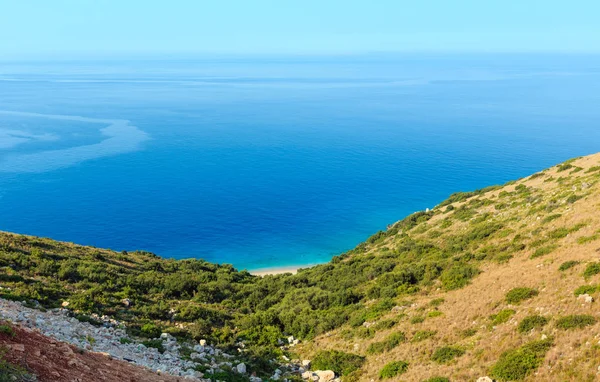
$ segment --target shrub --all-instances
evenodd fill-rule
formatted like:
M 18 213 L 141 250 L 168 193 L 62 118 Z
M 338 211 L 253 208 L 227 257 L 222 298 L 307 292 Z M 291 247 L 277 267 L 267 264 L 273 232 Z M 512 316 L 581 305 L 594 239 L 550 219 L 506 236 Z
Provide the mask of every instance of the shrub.
M 553 214 L 546 217 L 542 220 L 542 223 L 548 223 L 552 221 L 561 217 L 563 215 L 559 214 Z
M 436 377 L 432 377 L 424 381 L 425 382 L 450 382 L 449 378 L 437 376 Z
M 531 256 L 530 258 L 532 259 L 546 255 L 554 251 L 554 250 L 559 247 L 556 245 L 548 245 L 550 246 L 546 246 L 538 248 Z
M 367 352 L 369 354 L 379 354 L 391 350 L 400 344 L 406 341 L 406 335 L 402 332 L 398 332 L 390 335 L 384 340 L 380 342 L 375 342 L 369 345 Z
M 443 315 L 444 314 L 440 311 L 434 310 L 436 311 L 431 311 L 427 313 L 427 317 L 431 318 L 438 317 Z
M 470 265 L 464 264 L 460 265 L 455 265 L 452 267 L 443 271 L 440 277 L 440 280 L 444 289 L 449 290 L 453 290 L 461 288 L 467 285 L 473 277 L 475 277 L 479 272 L 479 270 Z
M 436 331 L 424 330 L 420 331 L 418 331 L 413 335 L 412 342 L 419 342 L 432 337 L 436 335 L 437 333 Z
M 571 315 L 559 318 L 556 323 L 556 327 L 564 330 L 575 329 L 580 329 L 589 326 L 594 325 L 597 321 L 595 317 L 588 315 Z
M 424 322 L 425 318 L 422 316 L 414 316 L 416 317 L 412 317 L 410 321 L 411 324 L 416 324 Z
M 401 374 L 405 373 L 408 369 L 409 364 L 404 361 L 395 361 L 385 365 L 383 369 L 381 370 L 379 375 L 380 379 L 384 379 L 393 378 Z
M 474 336 L 477 332 L 477 329 L 475 328 L 471 328 L 460 331 L 460 335 L 461 337 L 466 338 Z
M 599 239 L 600 237 L 600 235 L 596 234 L 593 234 L 595 235 L 579 237 L 577 240 L 577 243 L 582 245 Z
M 314 357 L 311 364 L 311 368 L 314 370 L 333 370 L 336 374 L 344 376 L 349 374 L 361 368 L 365 362 L 365 358 L 355 354 L 347 353 L 340 351 L 333 350 L 329 351 L 319 351 Z
M 497 362 L 491 369 L 491 376 L 502 381 L 511 381 L 524 379 L 529 374 L 540 366 L 547 352 L 553 344 L 551 340 L 547 339 L 548 340 L 536 341 L 526 344 L 521 347 L 514 350 L 508 351 L 502 354 Z
M 558 271 L 565 271 L 579 264 L 579 261 L 578 261 L 570 260 L 572 261 L 567 261 L 561 264 L 558 269 L 560 270 Z
M 152 340 L 147 340 L 142 342 L 143 345 L 147 347 L 156 348 L 160 353 L 164 353 L 165 349 L 164 348 L 163 343 L 161 339 L 156 339 Z
M 492 321 L 492 325 L 496 326 L 506 322 L 516 313 L 516 311 L 511 309 L 504 309 L 498 313 L 490 316 L 490 318 Z
M 587 278 L 595 275 L 599 273 L 600 273 L 600 263 L 591 263 L 589 264 L 588 264 L 584 272 L 583 276 Z
M 466 352 L 462 349 L 457 347 L 450 346 L 446 346 L 437 349 L 433 354 L 431 358 L 434 361 L 438 363 L 446 363 L 452 360 L 457 357 L 461 356 Z
M 598 287 L 599 286 L 589 285 L 583 285 L 579 287 L 574 291 L 575 296 L 578 296 L 584 294 L 591 294 L 597 291 Z
M 393 327 L 397 324 L 397 321 L 392 319 L 385 319 L 387 320 L 382 320 L 373 325 L 372 327 L 375 331 L 389 329 Z
M 15 336 L 15 332 L 13 328 L 9 325 L 0 325 L 0 334 L 5 334 L 11 337 L 13 337 Z
M 532 298 L 538 295 L 540 293 L 536 289 L 524 287 L 520 287 L 518 288 L 514 288 L 509 291 L 506 296 L 506 302 L 510 304 L 516 304 L 524 300 Z
M 437 298 L 435 299 L 430 301 L 429 305 L 433 307 L 437 307 L 441 305 L 445 300 L 444 298 Z
M 544 326 L 548 323 L 548 318 L 538 315 L 533 315 L 525 318 L 519 323 L 518 327 L 518 331 L 522 333 L 530 332 L 532 330 L 536 328 L 540 328 Z

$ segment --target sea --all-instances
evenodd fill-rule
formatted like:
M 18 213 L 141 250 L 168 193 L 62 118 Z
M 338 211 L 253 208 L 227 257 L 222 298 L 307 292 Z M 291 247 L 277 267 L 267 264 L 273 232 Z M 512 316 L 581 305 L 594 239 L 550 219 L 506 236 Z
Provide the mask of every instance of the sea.
M 521 178 L 570 158 L 600 152 L 600 56 L 580 54 L 379 54 L 332 56 L 223 56 L 103 58 L 28 60 L 0 60 L 0 230 L 45 237 L 120 251 L 145 250 L 167 258 L 199 258 L 250 270 L 319 264 L 354 247 L 372 234 L 414 212 L 432 208 L 454 192 L 472 190 Z

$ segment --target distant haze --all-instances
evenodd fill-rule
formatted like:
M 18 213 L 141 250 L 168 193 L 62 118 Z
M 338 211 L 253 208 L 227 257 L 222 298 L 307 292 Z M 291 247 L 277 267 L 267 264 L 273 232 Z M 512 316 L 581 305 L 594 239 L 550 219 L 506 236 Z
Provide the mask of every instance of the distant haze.
M 394 0 L 367 1 L 265 0 L 243 1 L 198 1 L 194 0 L 160 1 L 33 0 L 23 1 L 0 0 L 0 59 L 51 57 L 78 58 L 87 56 L 169 54 L 324 54 L 421 51 L 534 52 L 545 51 L 600 52 L 600 24 L 597 20 L 600 10 L 600 2 L 592 0 L 576 1 L 547 0 L 543 1 L 457 0 L 398 1 Z

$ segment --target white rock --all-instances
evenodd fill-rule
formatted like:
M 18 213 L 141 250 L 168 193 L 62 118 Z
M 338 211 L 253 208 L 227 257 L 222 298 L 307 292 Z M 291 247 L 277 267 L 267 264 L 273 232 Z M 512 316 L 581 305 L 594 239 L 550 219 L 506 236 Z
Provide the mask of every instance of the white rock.
M 330 370 L 326 370 L 322 371 L 323 370 L 319 370 L 314 372 L 319 378 L 319 382 L 328 382 L 333 380 L 334 378 L 335 380 L 335 374 L 334 372 Z
M 301 365 L 305 368 L 309 369 L 311 364 L 311 360 L 302 360 Z
M 236 366 L 236 368 L 237 372 L 241 374 L 245 374 L 246 372 L 246 365 L 243 363 L 241 363 Z
M 484 377 L 482 377 L 478 378 L 476 382 L 495 382 L 490 377 L 486 376 Z

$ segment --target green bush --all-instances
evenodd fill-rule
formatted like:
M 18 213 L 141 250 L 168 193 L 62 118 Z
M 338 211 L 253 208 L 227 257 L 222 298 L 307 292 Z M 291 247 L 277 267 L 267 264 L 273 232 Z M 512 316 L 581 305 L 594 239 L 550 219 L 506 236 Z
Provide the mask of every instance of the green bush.
M 429 305 L 433 307 L 437 307 L 441 305 L 446 300 L 443 298 L 438 298 L 431 300 L 429 303 Z
M 532 298 L 538 295 L 540 293 L 536 289 L 523 287 L 514 288 L 509 291 L 506 296 L 506 302 L 510 304 L 516 304 L 524 300 Z
M 142 342 L 143 345 L 149 348 L 156 348 L 160 353 L 164 353 L 165 349 L 164 348 L 163 343 L 161 339 L 155 339 L 151 340 L 147 340 Z
M 469 283 L 472 278 L 479 274 L 479 270 L 471 265 L 465 264 L 460 265 L 455 265 L 448 269 L 442 272 L 440 276 L 440 280 L 444 289 L 447 290 L 453 290 L 461 288 L 465 286 Z
M 449 378 L 437 376 L 436 377 L 432 377 L 422 382 L 450 382 Z
M 412 324 L 416 324 L 424 322 L 425 318 L 426 317 L 420 316 L 415 316 L 411 318 L 410 323 Z
M 355 354 L 347 353 L 340 351 L 333 350 L 329 351 L 319 351 L 313 358 L 311 365 L 311 369 L 316 370 L 333 370 L 336 374 L 344 376 L 349 374 L 361 368 L 365 361 L 365 357 L 360 356 Z
M 0 334 L 5 334 L 11 337 L 13 337 L 15 336 L 15 332 L 11 325 L 0 325 Z
M 579 261 L 575 261 L 571 260 L 572 261 L 567 261 L 562 263 L 559 267 L 559 271 L 565 271 L 579 264 Z
M 436 311 L 431 311 L 427 313 L 427 317 L 430 318 L 438 317 L 443 315 L 444 314 L 440 311 L 434 310 Z
M 543 361 L 546 353 L 553 344 L 551 340 L 547 339 L 548 340 L 536 341 L 524 345 L 514 350 L 508 351 L 502 354 L 497 362 L 492 368 L 490 373 L 492 377 L 501 381 L 509 381 L 522 380 L 539 367 Z
M 433 354 L 431 358 L 434 361 L 438 363 L 445 363 L 449 362 L 455 358 L 461 356 L 466 352 L 462 348 L 451 346 L 446 346 L 437 349 Z
M 460 331 L 460 336 L 464 338 L 472 337 L 473 336 L 477 333 L 477 329 L 475 328 L 471 328 L 467 329 Z
M 398 332 L 390 335 L 384 340 L 380 342 L 376 342 L 371 344 L 367 349 L 367 353 L 372 354 L 377 354 L 382 353 L 386 351 L 389 351 L 396 347 L 400 344 L 406 341 L 406 335 L 402 332 Z
M 584 277 L 588 278 L 597 274 L 600 273 L 600 263 L 591 263 L 587 265 L 585 270 L 583 274 Z
M 541 222 L 545 224 L 550 222 L 561 217 L 563 215 L 559 214 L 553 214 L 546 217 Z
M 405 373 L 408 369 L 409 364 L 404 361 L 395 361 L 385 365 L 383 369 L 381 370 L 379 375 L 380 379 L 386 379 L 393 378 L 401 374 Z
M 496 326 L 506 322 L 516 313 L 516 311 L 512 309 L 504 309 L 496 314 L 489 316 L 492 321 L 492 325 Z
M 425 330 L 421 330 L 423 331 L 418 331 L 414 333 L 412 340 L 412 342 L 419 342 L 430 338 L 436 335 L 438 331 Z
M 593 325 L 598 321 L 595 317 L 588 315 L 571 315 L 559 318 L 556 322 L 556 327 L 564 330 L 575 329 L 580 329 L 589 326 Z
M 526 333 L 536 328 L 540 328 L 544 326 L 548 323 L 548 318 L 538 315 L 533 315 L 524 318 L 518 325 L 518 331 L 522 333 Z
M 577 296 L 585 294 L 590 294 L 594 293 L 598 290 L 598 286 L 592 285 L 583 285 L 579 287 L 574 291 L 575 296 Z
M 549 254 L 559 247 L 556 245 L 549 245 L 547 246 L 541 247 L 536 250 L 531 256 L 530 258 L 532 259 L 543 256 Z

